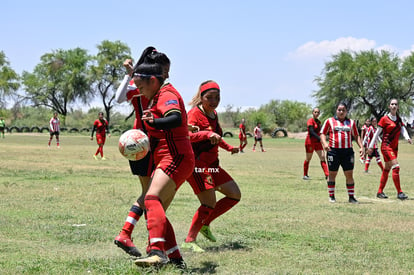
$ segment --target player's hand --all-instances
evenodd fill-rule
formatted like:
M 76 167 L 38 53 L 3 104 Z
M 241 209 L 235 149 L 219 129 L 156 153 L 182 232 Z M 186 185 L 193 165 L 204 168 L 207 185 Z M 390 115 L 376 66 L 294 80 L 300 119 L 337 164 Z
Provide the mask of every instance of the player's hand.
M 142 119 L 143 121 L 147 121 L 148 123 L 152 123 L 154 122 L 154 118 L 153 115 L 150 110 L 144 110 L 143 113 Z
M 407 140 L 409 144 L 413 144 L 411 139 L 409 139 Z
M 214 145 L 219 143 L 221 140 L 221 136 L 216 133 L 213 132 L 209 137 L 211 144 L 215 144 Z
M 108 137 L 111 137 L 111 134 L 108 134 Z
M 193 132 L 191 133 L 195 133 L 199 131 L 200 129 L 199 127 L 194 125 L 188 124 L 188 131 Z
M 235 147 L 231 150 L 231 154 L 235 154 L 239 153 L 239 148 L 238 147 Z
M 132 76 L 133 70 L 133 66 L 132 59 L 126 59 L 123 64 L 123 65 L 126 69 L 128 74 L 131 76 Z
M 93 140 L 93 137 L 91 135 L 90 140 Z
M 368 155 L 372 155 L 373 151 L 373 148 L 368 148 L 367 153 Z

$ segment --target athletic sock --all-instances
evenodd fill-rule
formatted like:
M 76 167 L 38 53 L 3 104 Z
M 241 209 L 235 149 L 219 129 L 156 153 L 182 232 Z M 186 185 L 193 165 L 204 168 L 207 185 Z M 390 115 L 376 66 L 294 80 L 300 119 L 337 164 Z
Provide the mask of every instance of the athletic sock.
M 368 171 L 370 164 L 371 158 L 369 157 L 367 157 L 365 163 L 365 171 Z
M 200 230 L 203 225 L 203 221 L 209 216 L 214 209 L 210 207 L 203 205 L 201 205 L 197 210 L 193 217 L 191 225 L 187 236 L 185 240 L 185 242 L 190 242 L 195 241 Z
M 224 197 L 216 203 L 216 205 L 213 210 L 208 217 L 204 220 L 203 225 L 207 225 L 207 226 L 215 219 L 229 210 L 239 202 L 240 200 Z
M 400 179 L 399 174 L 400 168 L 401 167 L 397 166 L 392 169 L 392 178 L 394 182 L 395 188 L 396 188 L 398 193 L 402 192 L 402 190 L 400 184 Z
M 379 188 L 378 193 L 382 193 L 386 185 L 388 178 L 388 177 L 390 170 L 384 169 L 382 172 L 380 180 L 380 184 Z
M 325 175 L 325 177 L 328 177 L 329 175 L 329 171 L 328 167 L 326 163 L 326 161 L 321 161 L 320 163 Z
M 384 166 L 383 165 L 380 157 L 377 157 L 376 160 L 378 165 L 381 169 L 382 172 L 384 170 Z
M 307 160 L 305 160 L 303 165 L 304 173 L 303 175 L 306 176 L 308 175 L 309 163 Z
M 142 215 L 143 214 L 143 210 L 139 206 L 133 205 L 131 208 L 124 225 L 122 229 L 122 233 L 123 233 L 130 237 L 135 226 L 138 221 Z
M 169 258 L 176 258 L 174 259 L 180 258 L 182 257 L 179 250 L 178 246 L 177 246 L 175 234 L 172 226 L 167 217 L 166 219 L 166 231 L 165 240 L 166 238 L 165 247 L 166 253 Z
M 144 201 L 147 214 L 147 227 L 149 234 L 149 250 L 156 250 L 165 251 L 164 246 L 165 248 L 165 235 L 167 227 L 167 221 L 164 210 L 161 203 L 160 198 L 157 196 L 150 195 L 146 195 Z
M 333 197 L 335 194 L 335 181 L 328 181 L 327 183 L 328 189 L 328 193 L 330 197 Z
M 353 183 L 349 183 L 351 184 L 346 184 L 346 186 L 348 194 L 349 197 L 353 197 L 354 195 L 354 186 L 355 184 Z

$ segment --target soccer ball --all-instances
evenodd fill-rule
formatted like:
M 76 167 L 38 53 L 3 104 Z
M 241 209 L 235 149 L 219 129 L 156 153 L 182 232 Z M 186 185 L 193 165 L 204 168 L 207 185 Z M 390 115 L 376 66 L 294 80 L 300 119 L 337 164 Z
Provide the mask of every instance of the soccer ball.
M 122 134 L 119 139 L 119 145 L 118 143 L 119 150 L 122 155 L 129 160 L 134 161 L 140 160 L 146 156 L 149 150 L 149 140 L 147 135 L 143 131 L 136 129 L 131 129 Z

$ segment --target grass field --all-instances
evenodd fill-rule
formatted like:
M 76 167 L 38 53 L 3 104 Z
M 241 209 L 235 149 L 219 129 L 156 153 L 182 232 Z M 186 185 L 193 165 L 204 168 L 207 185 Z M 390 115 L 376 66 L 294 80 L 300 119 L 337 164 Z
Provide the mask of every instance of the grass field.
M 414 270 L 414 188 L 413 166 L 414 148 L 402 140 L 400 147 L 401 182 L 404 192 L 411 198 L 406 201 L 398 201 L 391 177 L 384 192 L 391 197 L 384 201 L 375 198 L 380 176 L 380 168 L 373 162 L 370 174 L 364 174 L 362 164 L 357 163 L 354 172 L 358 205 L 348 204 L 343 174 L 337 177 L 336 204 L 329 204 L 326 183 L 316 154 L 311 162 L 309 174 L 313 180 L 302 181 L 302 168 L 304 157 L 304 140 L 282 138 L 278 139 L 263 139 L 267 153 L 253 152 L 249 148 L 245 154 L 232 155 L 221 151 L 221 165 L 237 180 L 242 192 L 242 200 L 236 207 L 212 223 L 211 228 L 219 241 L 212 243 L 199 236 L 198 241 L 207 253 L 195 254 L 184 251 L 183 255 L 188 267 L 188 273 L 197 274 L 411 274 Z M 180 274 L 179 270 L 169 267 L 158 270 L 137 268 L 131 259 L 112 242 L 120 230 L 130 207 L 140 191 L 137 179 L 130 174 L 128 163 L 117 151 L 117 136 L 108 138 L 104 150 L 108 161 L 95 161 L 92 156 L 98 146 L 86 136 L 66 134 L 61 136 L 61 149 L 57 149 L 54 140 L 51 150 L 47 149 L 48 134 L 6 134 L 6 139 L 0 139 L 0 274 L 146 274 L 156 272 L 163 274 Z M 186 182 L 180 189 L 167 213 L 174 227 L 179 244 L 184 240 L 199 202 Z M 147 236 L 145 224 L 141 219 L 134 232 L 134 241 L 140 250 L 144 252 Z M 238 143 L 237 138 L 226 138 L 233 146 Z M 253 144 L 250 138 L 248 148 Z

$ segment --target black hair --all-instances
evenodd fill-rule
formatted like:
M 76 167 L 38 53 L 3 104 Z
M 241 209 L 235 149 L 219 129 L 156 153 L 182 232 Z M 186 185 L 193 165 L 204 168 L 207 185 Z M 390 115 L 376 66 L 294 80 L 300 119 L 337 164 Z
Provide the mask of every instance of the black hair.
M 348 107 L 346 103 L 344 102 L 340 102 L 336 105 L 336 109 L 340 106 L 344 106 L 347 111 L 348 111 Z
M 164 66 L 170 65 L 170 61 L 168 57 L 163 53 L 157 51 L 154 47 L 150 46 L 145 49 L 142 54 L 137 63 L 134 67 L 133 72 L 138 74 L 142 74 L 150 76 L 154 76 L 158 79 L 160 83 L 164 83 L 163 72 Z

